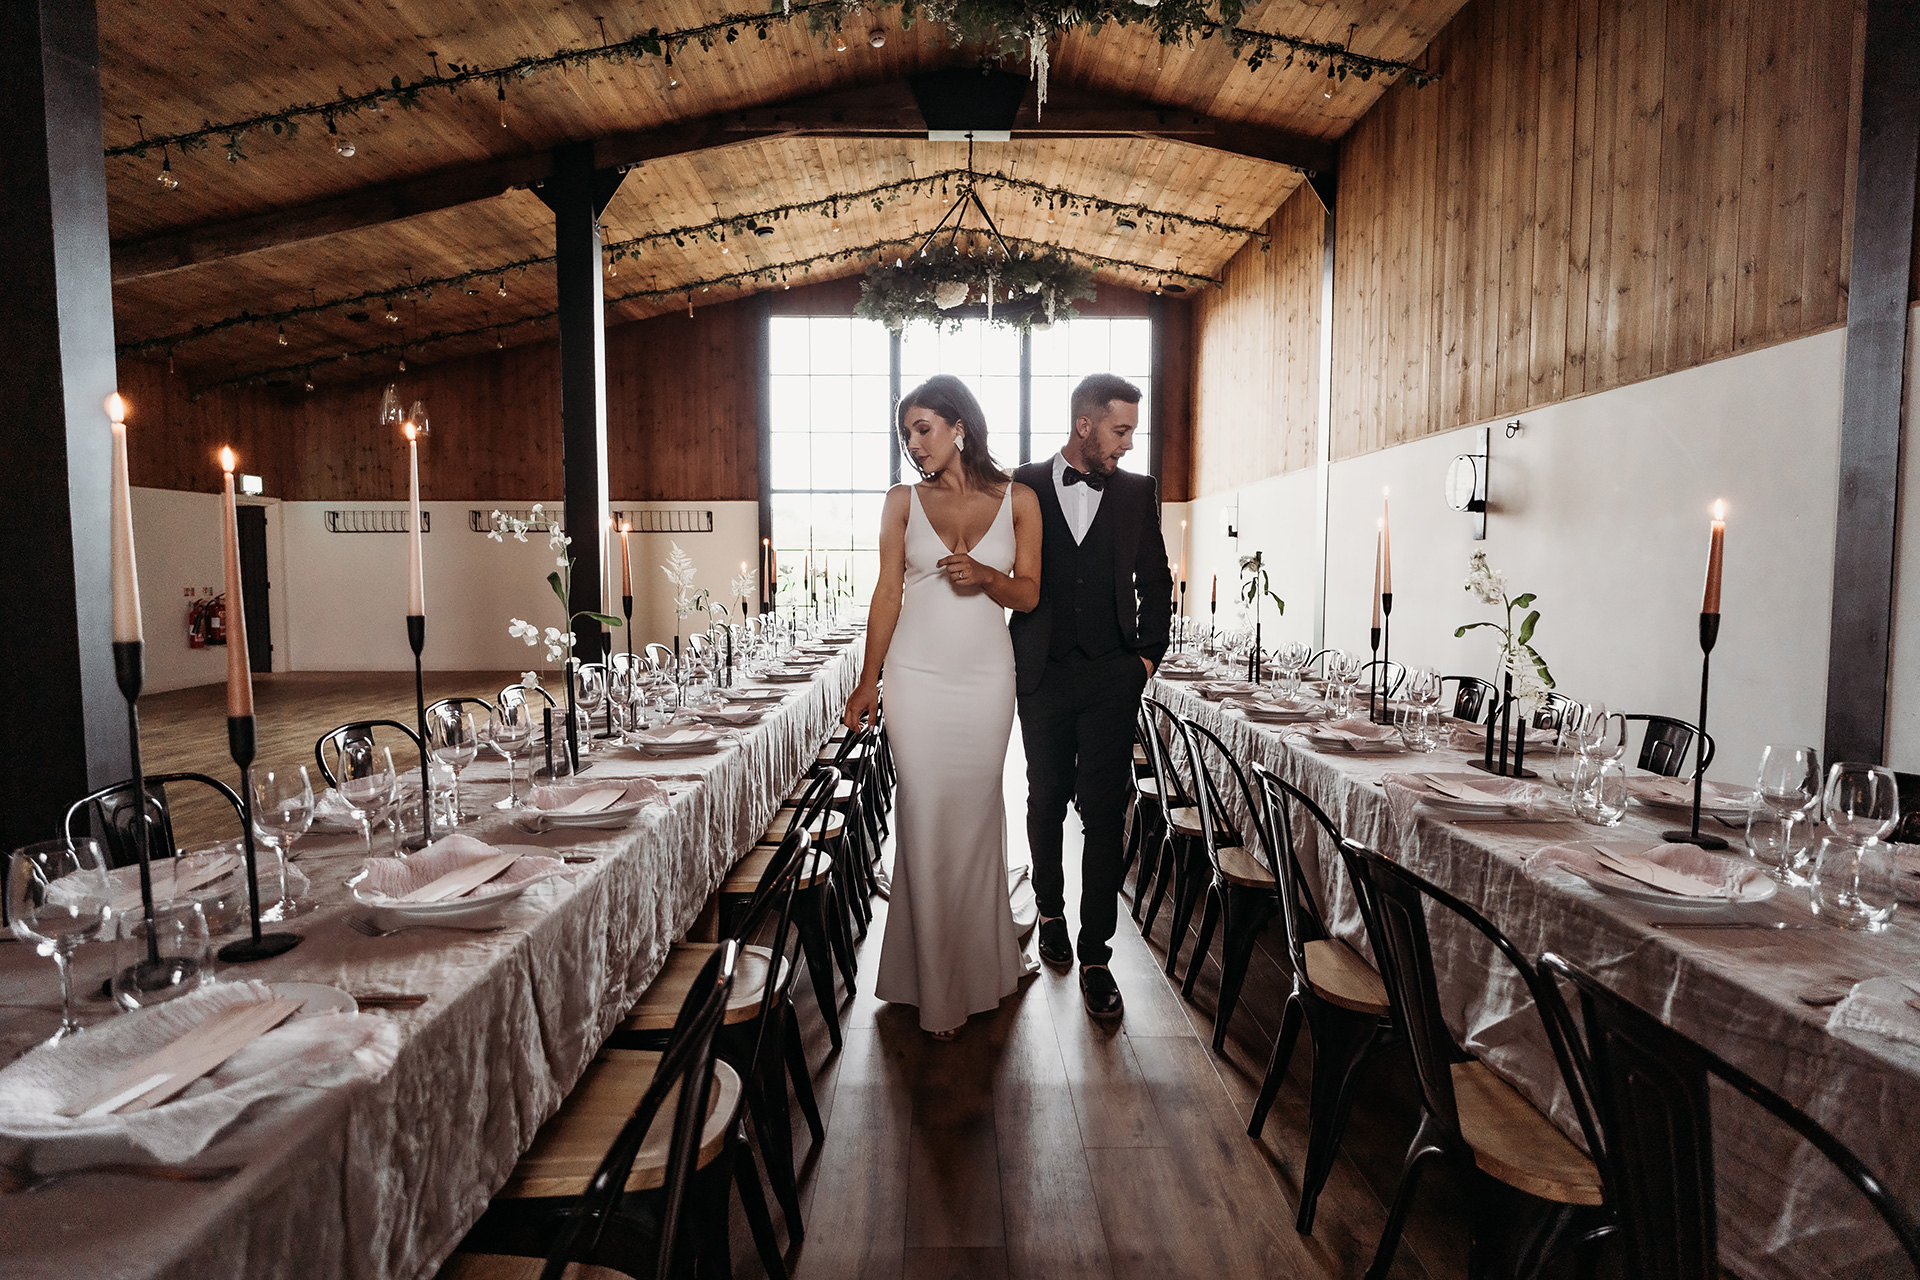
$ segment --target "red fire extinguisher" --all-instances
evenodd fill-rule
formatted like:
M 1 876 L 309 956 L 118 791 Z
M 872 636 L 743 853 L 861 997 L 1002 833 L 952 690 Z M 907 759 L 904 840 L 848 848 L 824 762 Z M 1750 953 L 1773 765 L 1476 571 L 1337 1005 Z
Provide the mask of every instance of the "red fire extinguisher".
M 224 594 L 207 599 L 195 600 L 189 607 L 189 646 L 193 649 L 201 649 L 211 646 L 223 646 L 227 643 Z
M 227 645 L 226 622 L 226 607 L 224 593 L 209 601 L 207 607 L 207 645 L 212 646 L 223 646 Z

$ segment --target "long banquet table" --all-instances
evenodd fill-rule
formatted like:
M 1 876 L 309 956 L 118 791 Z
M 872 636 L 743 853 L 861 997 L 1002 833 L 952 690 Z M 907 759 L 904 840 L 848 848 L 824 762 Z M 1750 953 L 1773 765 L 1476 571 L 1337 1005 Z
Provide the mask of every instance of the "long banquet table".
M 1545 845 L 1591 837 L 1596 829 L 1570 819 L 1511 824 L 1456 821 L 1389 801 L 1382 779 L 1412 772 L 1462 772 L 1480 750 L 1445 746 L 1433 755 L 1324 752 L 1208 700 L 1183 681 L 1155 680 L 1148 695 L 1213 731 L 1239 760 L 1258 760 L 1315 799 L 1344 833 L 1416 871 L 1486 915 L 1529 957 L 1555 950 L 1802 1107 L 1857 1153 L 1920 1216 L 1920 1146 L 1913 1123 L 1920 1114 L 1920 1048 L 1870 1034 L 1827 1030 L 1828 1007 L 1812 1007 L 1799 996 L 1849 980 L 1920 972 L 1920 921 L 1904 906 L 1888 931 L 1872 936 L 1827 927 L 1805 931 L 1661 931 L 1649 921 L 1687 916 L 1609 895 L 1562 871 L 1528 872 L 1524 859 Z M 1747 1101 L 1717 1087 L 1714 1098 L 1722 1257 L 1738 1273 L 1752 1277 L 1909 1276 L 1912 1270 L 1868 1205 L 1820 1156 Z M 1463 921 L 1429 913 L 1443 1004 L 1460 1042 L 1578 1137 L 1576 1121 L 1529 994 L 1503 958 Z M 1373 958 L 1340 854 L 1308 823 L 1296 825 L 1304 869 L 1335 933 Z M 1805 891 L 1783 888 L 1772 901 L 1728 917 L 1813 922 Z M 1653 838 L 1673 823 L 1635 809 L 1617 832 Z
M 432 995 L 419 1009 L 361 1015 L 394 1019 L 401 1031 L 396 1060 L 382 1079 L 292 1100 L 246 1117 L 193 1164 L 245 1166 L 229 1181 L 196 1185 L 84 1176 L 25 1195 L 0 1196 L 0 1270 L 14 1278 L 302 1276 L 430 1277 L 477 1218 L 613 1028 L 654 976 L 734 861 L 762 831 L 831 732 L 858 672 L 852 646 L 827 662 L 808 684 L 780 686 L 794 694 L 723 754 L 645 762 L 624 749 L 593 754 L 589 779 L 646 776 L 669 779 L 670 805 L 649 807 L 625 830 L 526 834 L 488 806 L 505 792 L 505 764 L 476 764 L 465 774 L 470 807 L 487 816 L 464 830 L 498 844 L 540 845 L 594 861 L 526 892 L 497 933 L 418 929 L 370 939 L 346 927 L 347 880 L 363 862 L 360 836 L 307 837 L 299 856 L 323 908 L 293 923 L 304 943 L 273 961 L 223 969 L 222 976 Z M 20 944 L 0 944 L 0 1063 L 10 1059 L 58 1026 L 59 999 L 53 964 Z M 111 965 L 111 944 L 85 945 L 76 968 L 77 991 L 96 987 Z M 81 999 L 83 1020 L 109 1016 L 105 1001 Z

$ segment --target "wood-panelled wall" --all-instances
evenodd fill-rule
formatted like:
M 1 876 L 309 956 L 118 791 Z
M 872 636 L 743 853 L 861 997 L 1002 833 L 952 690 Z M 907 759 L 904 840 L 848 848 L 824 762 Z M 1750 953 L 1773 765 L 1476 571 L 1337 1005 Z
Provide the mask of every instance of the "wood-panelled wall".
M 1862 26 L 1853 0 L 1472 0 L 1430 48 L 1438 85 L 1393 87 L 1343 141 L 1338 180 L 1333 374 L 1334 456 L 1339 458 L 1680 369 L 1834 326 L 1845 317 Z
M 312 394 L 296 389 L 226 389 L 190 399 L 183 383 L 158 365 L 126 360 L 120 367 L 121 389 L 130 401 L 130 467 L 135 485 L 207 492 L 219 490 L 218 448 L 230 443 L 241 456 L 241 470 L 263 476 L 268 495 L 291 500 L 386 502 L 405 498 L 405 444 L 377 427 L 381 390 L 393 380 L 406 401 L 424 400 L 433 429 L 421 457 L 422 494 L 427 500 L 554 500 L 562 489 L 557 347 L 551 341 L 413 369 L 387 379 L 320 384 Z M 743 299 L 608 329 L 609 491 L 614 500 L 752 501 L 758 490 L 757 398 L 761 393 L 753 355 L 759 332 L 753 302 Z
M 1227 264 L 1221 289 L 1201 292 L 1194 306 L 1192 493 L 1199 497 L 1313 464 L 1320 385 L 1318 373 L 1321 278 L 1324 247 L 1324 210 L 1313 190 L 1303 183 L 1282 205 L 1269 222 L 1270 248 L 1252 241 Z

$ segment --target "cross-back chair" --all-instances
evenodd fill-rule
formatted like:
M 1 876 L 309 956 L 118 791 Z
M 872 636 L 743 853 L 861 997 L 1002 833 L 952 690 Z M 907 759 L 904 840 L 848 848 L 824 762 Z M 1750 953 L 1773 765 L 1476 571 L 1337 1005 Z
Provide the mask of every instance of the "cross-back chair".
M 137 864 L 140 859 L 132 780 L 126 779 L 95 791 L 70 805 L 64 818 L 61 831 L 68 840 L 96 835 L 101 839 L 110 866 L 116 868 Z M 150 858 L 175 856 L 177 849 L 167 788 L 184 784 L 206 789 L 231 806 L 238 835 L 246 834 L 242 799 L 226 783 L 198 772 L 172 772 L 146 776 L 147 802 L 145 806 Z
M 1305 875 L 1293 815 L 1297 805 L 1336 848 L 1343 842 L 1339 831 L 1317 802 L 1256 761 L 1249 767 L 1274 852 L 1274 872 L 1292 979 L 1272 1053 L 1247 1129 L 1257 1139 L 1284 1080 L 1302 1025 L 1310 1034 L 1312 1055 L 1308 1139 L 1295 1229 L 1303 1234 L 1311 1233 L 1319 1196 L 1337 1155 L 1360 1073 L 1395 1038 L 1389 1000 L 1382 980 L 1361 956 L 1329 931 Z
M 1163 703 L 1151 697 L 1141 700 L 1148 724 L 1148 746 L 1164 819 L 1160 844 L 1156 854 L 1152 889 L 1142 921 L 1142 932 L 1150 932 L 1170 888 L 1174 894 L 1176 936 L 1184 936 L 1186 920 L 1178 918 L 1178 904 L 1185 890 L 1190 864 L 1196 855 L 1193 844 L 1202 836 L 1190 785 L 1185 738 L 1179 727 L 1180 717 Z M 1136 907 L 1144 887 L 1148 860 L 1142 856 L 1142 879 L 1136 883 Z M 1178 945 L 1169 950 L 1166 972 L 1171 976 Z
M 1488 1275 L 1496 1229 L 1506 1223 L 1496 1211 L 1499 1199 L 1485 1183 L 1489 1179 L 1551 1204 L 1547 1218 L 1518 1251 L 1514 1274 L 1532 1278 L 1570 1239 L 1588 1245 L 1614 1228 L 1603 1182 L 1595 1162 L 1509 1084 L 1460 1047 L 1444 1017 L 1425 911 L 1429 901 L 1478 931 L 1515 969 L 1533 998 L 1590 1151 L 1600 1149 L 1585 1086 L 1555 1019 L 1546 1011 L 1552 984 L 1493 923 L 1468 905 L 1414 873 L 1350 839 L 1340 849 L 1359 899 L 1395 1019 L 1410 1048 L 1422 1102 L 1421 1116 L 1367 1280 L 1383 1280 L 1390 1269 L 1423 1167 L 1434 1159 L 1444 1159 L 1465 1179 L 1469 1218 L 1468 1275 Z
M 1491 682 L 1473 675 L 1452 675 L 1441 677 L 1442 689 L 1450 681 L 1456 685 L 1451 714 L 1458 719 L 1478 723 L 1486 719 L 1498 698 L 1498 690 Z
M 1669 777 L 1692 774 L 1691 759 L 1696 735 L 1704 736 L 1704 753 L 1700 766 L 1703 773 L 1711 764 L 1715 754 L 1715 740 L 1690 722 L 1659 714 L 1627 713 L 1621 718 L 1630 722 L 1645 722 L 1646 728 L 1636 766 L 1643 771 Z
M 656 642 L 649 642 L 644 649 L 646 659 L 653 670 L 671 672 L 675 670 L 677 661 L 674 649 L 667 645 Z

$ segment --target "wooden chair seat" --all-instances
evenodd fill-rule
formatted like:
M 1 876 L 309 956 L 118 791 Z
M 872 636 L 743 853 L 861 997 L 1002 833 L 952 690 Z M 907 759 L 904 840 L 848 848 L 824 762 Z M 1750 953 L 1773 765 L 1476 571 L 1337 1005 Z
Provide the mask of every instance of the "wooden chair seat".
M 767 866 L 777 849 L 779 841 L 759 844 L 739 861 L 729 873 L 721 888 L 722 893 L 728 895 L 750 895 L 754 893 Z M 813 887 L 827 878 L 831 868 L 831 859 L 823 852 L 816 851 L 809 854 L 798 875 L 798 887 L 803 890 Z
M 1602 1184 L 1595 1165 L 1561 1130 L 1507 1083 L 1478 1061 L 1453 1064 L 1451 1073 L 1461 1133 L 1473 1150 L 1476 1166 L 1502 1182 L 1533 1195 L 1562 1204 L 1597 1206 L 1604 1202 Z
M 851 778 L 842 778 L 835 788 L 833 796 L 833 803 L 842 804 L 850 802 L 853 797 L 855 784 Z M 807 790 L 810 784 L 809 780 L 804 782 L 785 798 L 784 805 L 789 806 L 796 806 Z
M 1214 851 L 1221 875 L 1229 884 L 1256 889 L 1272 889 L 1275 885 L 1274 878 L 1252 853 L 1242 845 L 1222 846 Z
M 671 1030 L 686 997 L 705 964 L 720 945 L 716 943 L 681 942 L 673 946 L 662 969 L 618 1028 L 624 1031 L 663 1032 Z M 751 1021 L 759 1011 L 772 958 L 769 949 L 749 944 L 742 949 L 730 998 L 723 1018 L 727 1026 Z M 786 979 L 786 966 L 783 960 L 780 982 Z
M 845 830 L 845 815 L 841 812 L 829 809 L 815 820 L 808 833 L 815 843 L 837 839 Z M 798 815 L 797 808 L 784 808 L 779 810 L 756 844 L 779 844 L 785 837 Z
M 556 1114 L 543 1125 L 496 1199 L 571 1197 L 583 1194 L 589 1181 L 655 1075 L 661 1054 L 651 1051 L 604 1049 L 594 1060 Z M 741 1081 L 734 1069 L 716 1059 L 707 1120 L 702 1132 L 697 1167 L 703 1168 L 721 1153 L 741 1100 Z M 624 1184 L 629 1192 L 656 1189 L 663 1185 L 678 1090 L 667 1095 Z
M 438 1272 L 435 1280 L 540 1280 L 547 1259 L 506 1255 L 455 1253 Z M 624 1273 L 609 1268 L 572 1261 L 564 1271 L 564 1280 L 631 1280 Z
M 1168 821 L 1174 831 L 1179 834 L 1203 839 L 1204 833 L 1197 808 L 1190 806 L 1175 806 L 1168 813 Z
M 1145 746 L 1139 742 L 1135 742 L 1132 748 L 1132 761 L 1137 766 L 1150 766 L 1150 760 Z
M 1156 799 L 1160 798 L 1160 787 L 1158 778 L 1150 773 L 1134 778 L 1135 790 L 1142 796 Z
M 1306 978 L 1316 995 L 1329 1003 L 1355 1012 L 1385 1017 L 1390 1011 L 1390 1004 L 1382 979 L 1353 949 L 1343 942 L 1325 939 L 1305 942 Z

